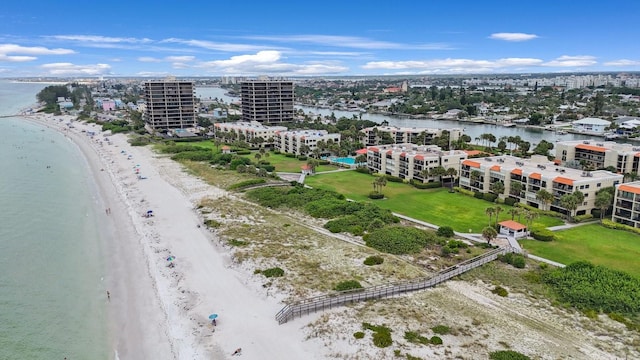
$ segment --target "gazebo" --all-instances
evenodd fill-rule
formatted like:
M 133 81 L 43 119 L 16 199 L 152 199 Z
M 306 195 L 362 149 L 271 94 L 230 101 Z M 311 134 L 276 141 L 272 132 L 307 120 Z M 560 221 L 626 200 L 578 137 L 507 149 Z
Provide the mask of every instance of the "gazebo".
M 223 154 L 227 154 L 231 153 L 231 147 L 230 147 L 226 145 L 222 146 L 221 149 Z
M 528 236 L 527 235 L 527 227 L 521 223 L 511 220 L 506 220 L 499 223 L 500 229 L 499 233 L 505 235 L 512 237 L 516 239 Z
M 307 175 L 311 175 L 313 174 L 313 170 L 312 167 L 307 164 L 305 164 L 301 166 L 301 168 L 302 174 Z

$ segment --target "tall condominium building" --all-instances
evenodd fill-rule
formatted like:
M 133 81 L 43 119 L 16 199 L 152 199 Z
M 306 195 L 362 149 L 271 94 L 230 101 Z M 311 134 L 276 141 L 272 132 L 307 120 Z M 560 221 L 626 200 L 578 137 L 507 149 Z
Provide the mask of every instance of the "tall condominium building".
M 580 191 L 584 196 L 583 203 L 579 204 L 575 214 L 580 215 L 588 213 L 595 208 L 596 192 L 602 188 L 615 186 L 623 182 L 623 175 L 604 170 L 600 170 L 588 172 L 571 168 L 560 167 L 549 161 L 543 156 L 534 156 L 530 159 L 524 159 L 506 155 L 504 156 L 469 159 L 462 161 L 459 181 L 460 187 L 477 192 L 487 193 L 491 192 L 503 198 L 508 197 L 514 198 L 526 204 L 543 209 L 565 213 L 569 212 L 560 200 L 563 195 Z M 544 189 L 553 195 L 553 199 L 548 203 L 537 196 L 540 189 Z M 495 183 L 501 183 L 498 187 Z
M 556 145 L 556 160 L 562 164 L 569 162 L 574 162 L 593 169 L 602 169 L 612 167 L 616 169 L 616 172 L 624 174 L 627 173 L 640 174 L 640 146 L 636 146 L 631 144 L 620 144 L 615 142 L 605 141 L 597 141 L 585 140 L 583 141 L 570 141 L 558 142 Z
M 181 129 L 195 127 L 196 125 L 194 87 L 194 83 L 190 81 L 148 81 L 144 83 L 144 96 L 146 103 L 146 110 L 144 114 L 144 118 L 147 128 L 153 131 L 171 129 Z
M 294 113 L 294 97 L 293 82 L 289 81 L 259 80 L 247 81 L 241 83 L 242 122 L 250 122 L 254 121 L 265 124 L 288 122 L 292 122 Z
M 276 132 L 275 141 L 275 149 L 281 152 L 286 153 L 300 155 L 312 155 L 317 148 L 320 155 L 324 155 L 327 149 L 327 145 L 332 143 L 339 144 L 342 136 L 338 133 L 329 133 L 325 130 L 299 130 L 297 131 L 280 131 Z

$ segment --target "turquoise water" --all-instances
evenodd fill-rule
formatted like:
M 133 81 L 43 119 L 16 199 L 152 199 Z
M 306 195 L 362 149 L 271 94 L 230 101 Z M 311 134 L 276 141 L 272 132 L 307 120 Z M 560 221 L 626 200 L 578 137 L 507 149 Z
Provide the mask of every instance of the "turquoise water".
M 101 207 L 85 161 L 75 146 L 63 136 L 51 130 L 37 126 L 17 118 L 0 118 L 0 270 L 0 359 L 108 359 L 109 353 L 105 293 L 102 283 L 103 269 L 99 217 Z M 45 84 L 20 84 L 0 81 L 0 115 L 14 114 L 35 102 L 35 95 Z
M 339 157 L 337 158 L 330 158 L 331 161 L 350 165 L 355 165 L 355 158 L 351 157 Z

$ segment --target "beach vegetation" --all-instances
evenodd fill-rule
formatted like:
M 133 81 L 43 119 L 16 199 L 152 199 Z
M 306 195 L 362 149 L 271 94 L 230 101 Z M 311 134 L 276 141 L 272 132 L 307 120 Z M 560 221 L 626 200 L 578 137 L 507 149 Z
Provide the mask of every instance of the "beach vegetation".
M 489 359 L 492 360 L 530 360 L 530 357 L 527 356 L 521 353 L 511 350 L 501 350 L 499 351 L 495 351 L 490 353 L 489 355 Z
M 337 284 L 334 288 L 335 291 L 345 291 L 352 290 L 361 289 L 364 287 L 356 280 L 346 280 L 348 281 L 343 281 Z
M 360 339 L 364 338 L 365 334 L 364 332 L 360 331 L 353 333 L 355 339 Z
M 235 184 L 230 185 L 227 189 L 229 190 L 240 189 L 244 188 L 244 187 L 266 183 L 266 180 L 262 178 L 258 178 L 256 179 L 251 179 L 245 180 Z
M 440 226 L 437 230 L 437 232 L 436 232 L 438 236 L 449 238 L 454 236 L 454 231 L 452 227 L 450 226 Z
M 209 228 L 217 228 L 221 226 L 221 223 L 215 220 L 211 219 L 206 219 L 204 222 L 205 226 L 206 226 Z
M 273 267 L 275 268 L 271 268 L 261 271 L 262 275 L 263 275 L 268 278 L 275 277 L 280 277 L 284 276 L 285 273 L 283 269 L 278 267 Z
M 399 255 L 402 254 L 412 254 L 420 252 L 428 245 L 436 243 L 438 238 L 433 231 L 424 230 L 413 227 L 397 226 L 390 226 L 376 230 L 364 236 L 366 245 L 382 252 Z
M 450 327 L 449 327 L 445 325 L 438 325 L 431 328 L 433 332 L 440 335 L 444 335 L 449 334 L 451 330 Z
M 525 268 L 526 264 L 525 257 L 521 254 L 512 253 L 508 253 L 506 254 L 498 256 L 498 260 L 511 265 L 515 267 L 520 269 Z
M 376 255 L 375 255 L 367 257 L 364 261 L 364 265 L 371 266 L 375 265 L 379 265 L 383 263 L 384 262 L 384 258 L 380 256 Z
M 364 321 L 363 326 L 364 330 L 369 330 L 373 331 L 373 342 L 376 347 L 384 348 L 392 345 L 393 341 L 392 342 L 391 330 L 389 327 L 382 325 L 375 325 L 365 322 Z
M 430 342 L 431 345 L 441 345 L 443 344 L 443 340 L 438 336 L 432 336 L 429 342 Z
M 499 296 L 503 297 L 507 297 L 508 295 L 508 291 L 504 288 L 500 286 L 495 286 L 493 290 L 491 292 Z
M 231 246 L 238 247 L 248 246 L 246 245 L 250 244 L 246 241 L 234 239 L 231 239 L 226 242 Z
M 551 286 L 557 295 L 560 301 L 580 310 L 594 309 L 607 313 L 613 312 L 628 315 L 640 315 L 640 279 L 623 272 L 581 261 L 573 263 L 564 268 L 560 268 L 544 273 L 542 277 L 543 282 Z
M 404 335 L 404 339 L 409 342 L 411 343 L 418 344 L 427 345 L 430 343 L 430 339 L 427 337 L 421 335 L 417 332 L 413 331 L 406 331 Z

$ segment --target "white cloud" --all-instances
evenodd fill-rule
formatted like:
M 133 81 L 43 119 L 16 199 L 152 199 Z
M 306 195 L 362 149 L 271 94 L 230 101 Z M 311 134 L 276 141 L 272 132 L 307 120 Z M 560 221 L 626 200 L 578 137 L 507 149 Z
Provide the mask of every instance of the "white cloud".
M 233 56 L 228 59 L 222 60 L 215 60 L 201 63 L 196 66 L 205 69 L 211 73 L 222 74 L 271 74 L 294 75 L 312 75 L 333 74 L 344 73 L 350 69 L 335 62 L 319 62 L 300 64 L 295 64 L 282 62 L 282 56 L 281 52 L 273 50 L 267 51 L 260 51 L 255 54 Z
M 495 60 L 480 60 L 447 58 L 449 59 L 443 59 L 403 61 L 388 61 L 368 62 L 363 67 L 364 69 L 375 70 L 383 69 L 392 70 L 411 70 L 429 73 L 471 73 L 492 72 L 497 69 L 508 68 L 515 68 L 541 65 L 544 60 L 532 58 L 506 58 Z
M 597 64 L 594 56 L 570 56 L 564 55 L 551 61 L 547 62 L 541 65 L 552 67 L 580 67 L 591 66 Z
M 49 75 L 58 76 L 76 76 L 99 75 L 105 75 L 110 73 L 111 66 L 107 64 L 101 64 L 79 65 L 74 64 L 70 63 L 50 63 L 41 65 L 40 67 L 47 71 Z
M 0 44 L 0 54 L 11 54 L 30 55 L 34 56 L 41 55 L 61 55 L 74 54 L 75 50 L 59 48 L 51 49 L 44 47 L 39 46 L 33 47 L 27 47 L 15 44 Z
M 52 38 L 58 40 L 74 41 L 86 43 L 148 43 L 153 41 L 147 38 L 117 37 L 111 37 L 95 35 L 54 35 L 52 36 L 48 36 L 48 38 Z
M 157 72 L 144 71 L 136 73 L 137 76 L 148 77 L 161 77 L 170 75 L 170 73 L 166 72 Z
M 159 41 L 162 43 L 175 43 L 212 50 L 218 51 L 229 52 L 235 52 L 256 51 L 270 49 L 274 48 L 260 45 L 246 44 L 238 44 L 224 43 L 214 42 L 203 40 L 199 40 L 191 39 L 191 40 L 175 38 L 170 38 Z
M 606 62 L 602 65 L 609 66 L 640 66 L 640 60 L 639 60 L 619 59 L 621 60 L 617 60 Z
M 193 56 L 169 56 L 164 58 L 166 59 L 164 60 L 171 62 L 189 62 L 194 60 L 196 58 Z
M 161 62 L 162 60 L 157 58 L 144 56 L 145 57 L 138 57 L 137 60 L 141 62 Z
M 29 56 L 11 56 L 3 54 L 0 54 L 0 62 L 25 62 L 32 61 L 37 59 L 37 57 Z
M 442 50 L 453 49 L 450 45 L 443 43 L 407 44 L 374 40 L 361 37 L 345 36 L 323 35 L 291 35 L 287 36 L 248 36 L 243 38 L 247 39 L 280 42 L 294 42 L 336 47 L 342 47 L 362 49 L 407 49 L 430 50 Z
M 519 33 L 494 33 L 489 36 L 489 38 L 499 40 L 515 42 L 526 41 L 538 38 L 538 35 L 533 34 Z

